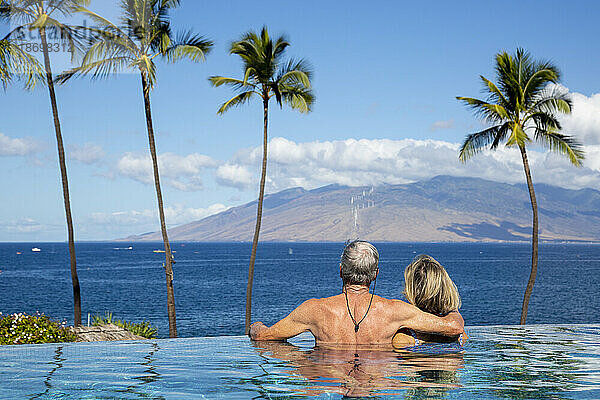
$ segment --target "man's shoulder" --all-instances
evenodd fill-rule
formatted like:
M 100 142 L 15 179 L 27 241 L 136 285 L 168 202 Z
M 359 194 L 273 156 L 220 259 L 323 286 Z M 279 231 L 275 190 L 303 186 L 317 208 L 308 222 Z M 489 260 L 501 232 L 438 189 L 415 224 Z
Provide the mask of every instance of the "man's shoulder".
M 399 306 L 397 307 L 409 306 L 410 304 L 402 300 L 396 299 L 387 298 L 379 296 L 376 296 L 378 301 L 384 304 L 392 306 Z
M 413 306 L 407 302 L 397 299 L 391 299 L 383 297 L 377 296 L 377 302 L 380 308 L 382 308 L 389 313 L 395 314 L 402 313 Z
M 342 306 L 346 307 L 346 303 L 342 300 L 344 296 L 340 294 L 323 298 L 311 298 L 306 300 L 297 307 L 303 309 L 328 308 L 337 308 Z M 410 304 L 404 301 L 396 299 L 390 299 L 379 296 L 375 296 L 376 300 L 380 307 L 384 307 L 390 311 L 396 310 L 396 311 L 405 309 L 407 307 L 412 307 Z
M 322 298 L 311 298 L 304 301 L 297 307 L 297 309 L 304 310 L 311 310 L 316 311 L 317 309 L 321 311 L 332 308 L 336 308 L 337 303 L 340 303 L 340 295 L 333 296 Z
M 311 298 L 304 301 L 301 305 L 310 306 L 316 306 L 329 304 L 338 300 L 341 295 L 335 295 L 333 296 L 321 298 Z

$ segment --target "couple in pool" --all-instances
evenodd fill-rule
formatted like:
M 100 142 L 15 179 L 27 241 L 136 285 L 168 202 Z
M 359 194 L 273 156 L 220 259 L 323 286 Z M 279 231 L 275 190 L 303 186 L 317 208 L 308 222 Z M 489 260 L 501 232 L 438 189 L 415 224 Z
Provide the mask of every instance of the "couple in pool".
M 404 294 L 409 303 L 400 300 L 388 299 L 370 293 L 370 284 L 375 284 L 378 273 L 379 254 L 374 246 L 368 242 L 356 240 L 347 245 L 341 257 L 340 274 L 343 283 L 342 294 L 322 299 L 310 299 L 304 302 L 283 319 L 269 328 L 261 322 L 256 322 L 251 327 L 249 335 L 251 339 L 259 341 L 282 341 L 309 330 L 314 335 L 317 345 L 336 344 L 355 344 L 388 345 L 392 343 L 394 347 L 401 348 L 418 345 L 424 342 L 458 342 L 462 344 L 464 333 L 464 320 L 457 310 L 460 306 L 460 298 L 456 287 L 443 267 L 434 258 L 427 256 L 419 256 L 404 270 L 405 284 Z

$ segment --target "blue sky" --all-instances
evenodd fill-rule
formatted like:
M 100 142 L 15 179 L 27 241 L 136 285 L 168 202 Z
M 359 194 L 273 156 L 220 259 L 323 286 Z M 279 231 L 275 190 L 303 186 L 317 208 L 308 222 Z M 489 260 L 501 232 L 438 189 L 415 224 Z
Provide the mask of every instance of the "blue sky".
M 158 84 L 151 94 L 158 150 L 162 157 L 163 186 L 169 226 L 187 222 L 256 198 L 262 128 L 262 109 L 258 101 L 220 116 L 215 114 L 219 105 L 233 94 L 226 88 L 210 88 L 207 79 L 210 75 L 241 76 L 241 63 L 228 53 L 228 45 L 246 31 L 267 25 L 273 35 L 285 33 L 291 42 L 288 56 L 307 58 L 315 69 L 313 85 L 317 100 L 312 113 L 306 115 L 273 106 L 270 118 L 270 135 L 273 158 L 269 166 L 268 192 L 299 185 L 309 188 L 335 183 L 355 185 L 411 182 L 444 173 L 480 177 L 513 183 L 524 181 L 518 157 L 512 149 L 482 155 L 463 166 L 457 162 L 455 148 L 467 133 L 483 126 L 454 99 L 457 95 L 482 97 L 479 74 L 493 78 L 493 54 L 523 46 L 537 58 L 551 59 L 563 71 L 563 83 L 574 95 L 575 113 L 564 120 L 565 131 L 578 136 L 587 148 L 586 168 L 578 170 L 537 148 L 532 151 L 534 180 L 575 188 L 600 186 L 600 81 L 597 76 L 600 54 L 597 38 L 598 2 L 589 1 L 565 2 L 445 2 L 323 1 L 201 2 L 186 0 L 172 14 L 175 30 L 190 28 L 216 42 L 205 63 L 159 64 Z M 56 89 L 67 154 L 76 236 L 79 240 L 110 239 L 157 229 L 155 191 L 147 176 L 147 143 L 139 74 L 123 73 L 105 81 L 76 80 Z M 0 175 L 4 189 L 0 195 L 0 241 L 63 241 L 66 236 L 55 141 L 47 90 L 43 86 L 27 93 L 17 84 L 0 94 Z M 118 13 L 111 0 L 93 0 L 90 7 L 116 21 Z M 53 58 L 56 73 L 68 66 L 64 55 Z

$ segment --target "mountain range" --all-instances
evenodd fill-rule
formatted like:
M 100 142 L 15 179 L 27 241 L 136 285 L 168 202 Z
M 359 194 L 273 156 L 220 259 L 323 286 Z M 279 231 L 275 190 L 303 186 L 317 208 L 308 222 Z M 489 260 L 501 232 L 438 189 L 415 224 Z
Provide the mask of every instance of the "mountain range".
M 349 239 L 359 238 L 372 241 L 422 242 L 509 241 L 530 241 L 532 212 L 527 188 L 523 183 L 514 185 L 474 178 L 439 176 L 432 179 L 408 184 L 355 187 L 331 185 L 311 190 L 293 188 L 265 196 L 261 241 L 330 241 L 343 242 Z M 540 217 L 540 239 L 546 241 L 573 241 L 600 242 L 600 191 L 592 189 L 573 190 L 542 184 L 535 185 Z M 255 223 L 257 202 L 254 201 L 203 219 L 169 229 L 170 240 L 211 242 L 232 241 L 251 241 Z M 161 241 L 160 231 L 127 237 L 126 241 Z

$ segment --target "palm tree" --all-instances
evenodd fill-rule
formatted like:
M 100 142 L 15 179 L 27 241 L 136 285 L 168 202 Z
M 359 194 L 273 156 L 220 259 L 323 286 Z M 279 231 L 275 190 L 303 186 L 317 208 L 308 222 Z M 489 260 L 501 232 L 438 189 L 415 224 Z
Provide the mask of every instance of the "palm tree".
M 175 305 L 173 283 L 173 258 L 166 227 L 155 140 L 151 110 L 150 93 L 156 81 L 156 65 L 154 61 L 158 56 L 170 62 L 176 62 L 184 58 L 197 62 L 203 61 L 213 45 L 211 41 L 187 31 L 173 37 L 168 12 L 181 4 L 179 0 L 121 0 L 122 14 L 121 18 L 122 28 L 84 7 L 76 9 L 94 21 L 98 26 L 95 32 L 96 36 L 83 57 L 81 65 L 60 75 L 57 81 L 64 83 L 73 76 L 91 74 L 92 78 L 104 78 L 128 68 L 139 71 L 144 102 L 149 148 L 153 166 L 153 172 L 162 234 L 165 250 L 165 268 L 167 291 L 167 305 L 169 324 L 169 333 L 171 338 L 177 337 Z
M 501 142 L 506 142 L 506 147 L 517 147 L 521 155 L 532 207 L 533 217 L 531 270 L 524 296 L 520 324 L 526 324 L 529 300 L 536 279 L 538 259 L 538 208 L 525 145 L 534 142 L 568 158 L 573 165 L 580 167 L 584 158 L 584 154 L 578 141 L 572 137 L 560 133 L 561 125 L 557 118 L 558 113 L 567 114 L 571 112 L 572 104 L 567 90 L 557 84 L 560 78 L 559 68 L 547 61 L 536 61 L 531 58 L 530 53 L 518 48 L 514 56 L 504 52 L 496 54 L 496 67 L 497 85 L 481 75 L 485 90 L 489 93 L 487 100 L 481 100 L 465 97 L 456 97 L 468 106 L 491 126 L 479 132 L 468 135 L 460 149 L 459 158 L 463 163 L 489 145 L 490 150 L 495 150 Z
M 49 53 L 49 47 L 47 37 L 47 32 L 52 32 L 67 44 L 70 52 L 74 57 L 79 44 L 78 27 L 72 27 L 62 23 L 55 18 L 57 14 L 63 17 L 69 17 L 73 12 L 74 8 L 85 2 L 85 0 L 13 0 L 0 5 L 0 18 L 10 20 L 19 24 L 5 39 L 17 37 L 25 30 L 38 32 L 41 42 L 41 46 L 34 46 L 40 49 L 43 55 L 46 79 L 49 92 L 57 145 L 68 234 L 68 243 L 73 291 L 74 307 L 74 326 L 81 326 L 81 303 L 80 288 L 78 279 L 74 241 L 74 231 L 71 210 L 67 170 L 61 128 Z M 34 58 L 29 54 L 29 58 Z
M 257 96 L 262 99 L 263 107 L 263 149 L 262 168 L 258 200 L 257 217 L 252 246 L 246 296 L 246 309 L 245 330 L 248 334 L 251 317 L 251 305 L 254 267 L 261 224 L 267 163 L 267 144 L 269 100 L 274 97 L 281 108 L 284 102 L 295 110 L 305 113 L 310 112 L 314 99 L 310 79 L 312 74 L 311 69 L 306 61 L 289 59 L 286 63 L 282 59 L 286 48 L 290 45 L 285 37 L 281 36 L 274 41 L 270 38 L 267 28 L 263 27 L 260 33 L 250 32 L 244 34 L 240 40 L 233 43 L 229 53 L 237 55 L 242 59 L 244 67 L 243 79 L 228 78 L 220 76 L 214 76 L 208 79 L 214 87 L 226 85 L 234 89 L 238 94 L 226 102 L 219 109 L 217 114 L 222 114 L 234 106 L 239 106 L 246 103 L 253 97 Z
M 36 58 L 24 51 L 15 41 L 10 38 L 0 39 L 0 85 L 4 88 L 11 84 L 15 76 L 24 80 L 26 89 L 33 89 L 43 75 L 43 70 Z

